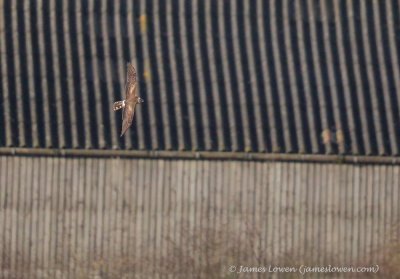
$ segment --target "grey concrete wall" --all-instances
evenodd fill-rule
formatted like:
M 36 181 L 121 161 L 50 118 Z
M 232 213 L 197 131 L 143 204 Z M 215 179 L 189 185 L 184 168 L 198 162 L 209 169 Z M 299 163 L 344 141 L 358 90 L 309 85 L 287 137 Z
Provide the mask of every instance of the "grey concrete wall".
M 0 164 L 0 278 L 134 278 L 134 274 L 145 274 L 142 278 L 154 278 L 156 273 L 172 273 L 175 279 L 180 270 L 194 274 L 205 272 L 214 264 L 223 270 L 233 264 L 296 264 L 300 263 L 331 264 L 377 263 L 384 257 L 382 247 L 396 235 L 395 224 L 399 224 L 399 166 L 385 165 L 315 164 L 309 163 L 230 161 L 87 158 L 25 157 L 1 156 Z

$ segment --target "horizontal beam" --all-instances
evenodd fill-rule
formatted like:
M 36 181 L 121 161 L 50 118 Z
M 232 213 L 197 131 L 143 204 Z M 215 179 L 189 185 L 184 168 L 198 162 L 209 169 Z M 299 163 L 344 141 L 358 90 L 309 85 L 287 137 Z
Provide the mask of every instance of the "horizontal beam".
M 260 153 L 234 152 L 223 152 L 169 151 L 154 151 L 132 150 L 113 150 L 91 149 L 59 149 L 37 148 L 0 148 L 0 155 L 38 156 L 78 157 L 109 157 L 132 158 L 167 159 L 193 159 L 216 160 L 243 160 L 266 161 L 282 161 L 305 162 L 335 163 L 362 164 L 400 164 L 400 157 L 396 156 L 366 156 L 344 155 L 305 154 Z

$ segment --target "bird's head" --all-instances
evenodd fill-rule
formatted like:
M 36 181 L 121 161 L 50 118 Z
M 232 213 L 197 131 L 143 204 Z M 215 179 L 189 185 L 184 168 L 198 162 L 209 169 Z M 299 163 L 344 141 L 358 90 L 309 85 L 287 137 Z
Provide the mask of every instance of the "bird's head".
M 144 99 L 143 99 L 139 97 L 138 97 L 137 101 L 139 102 L 137 103 L 143 103 L 144 101 Z

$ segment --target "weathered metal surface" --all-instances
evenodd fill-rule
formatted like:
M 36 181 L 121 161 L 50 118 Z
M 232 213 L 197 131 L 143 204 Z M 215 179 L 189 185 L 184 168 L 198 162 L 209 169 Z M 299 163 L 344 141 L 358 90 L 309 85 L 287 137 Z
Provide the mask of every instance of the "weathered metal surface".
M 207 264 L 221 263 L 224 273 L 231 264 L 248 264 L 252 266 L 272 264 L 291 265 L 306 264 L 359 265 L 368 263 L 377 264 L 384 255 L 384 245 L 393 237 L 399 237 L 394 225 L 400 223 L 399 194 L 399 165 L 362 165 L 243 161 L 88 158 L 9 156 L 2 155 L 0 162 L 0 278 L 134 278 L 133 274 L 155 279 L 157 273 L 168 274 L 163 268 L 167 266 L 173 278 L 178 278 L 176 269 L 186 274 L 197 274 L 209 272 Z M 89 277 L 101 274 L 104 277 Z
M 399 155 L 400 140 L 399 42 L 400 12 L 398 1 L 314 1 L 309 0 L 297 1 L 178 1 L 166 2 L 157 0 L 113 1 L 25 1 L 0 1 L 0 83 L 0 146 L 55 148 L 226 151 L 375 155 Z M 122 115 L 110 111 L 111 103 L 123 95 L 125 63 L 133 59 L 138 69 L 140 93 L 146 102 L 137 109 L 135 123 L 125 138 L 117 137 Z

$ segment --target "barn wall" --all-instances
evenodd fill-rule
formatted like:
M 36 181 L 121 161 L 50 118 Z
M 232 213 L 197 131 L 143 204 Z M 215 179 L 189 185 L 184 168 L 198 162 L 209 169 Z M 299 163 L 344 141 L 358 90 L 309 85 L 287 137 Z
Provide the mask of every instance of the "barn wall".
M 382 1 L 299 1 L 215 1 L 107 0 L 72 1 L 64 0 L 12 1 L 0 1 L 0 146 L 59 148 L 110 148 L 152 150 L 248 151 L 261 152 L 379 155 L 383 154 L 398 155 L 400 147 L 400 78 L 399 55 L 400 5 L 398 0 Z M 118 138 L 122 115 L 111 110 L 112 103 L 122 98 L 125 79 L 125 64 L 132 59 L 137 67 L 140 93 L 146 102 L 137 108 L 134 125 L 123 139 Z
M 175 160 L 96 158 L 25 157 L 1 156 L 0 164 L 0 278 L 125 278 L 133 278 L 133 274 L 147 274 L 142 278 L 149 278 L 149 274 L 176 274 L 199 274 L 214 264 L 221 265 L 224 273 L 231 264 L 246 263 L 253 265 L 279 264 L 294 265 L 299 263 L 336 264 L 378 263 L 383 256 L 383 248 L 396 234 L 395 225 L 400 222 L 399 194 L 399 166 L 385 165 L 364 165 L 202 160 Z M 88 277 L 97 275 L 110 277 Z

